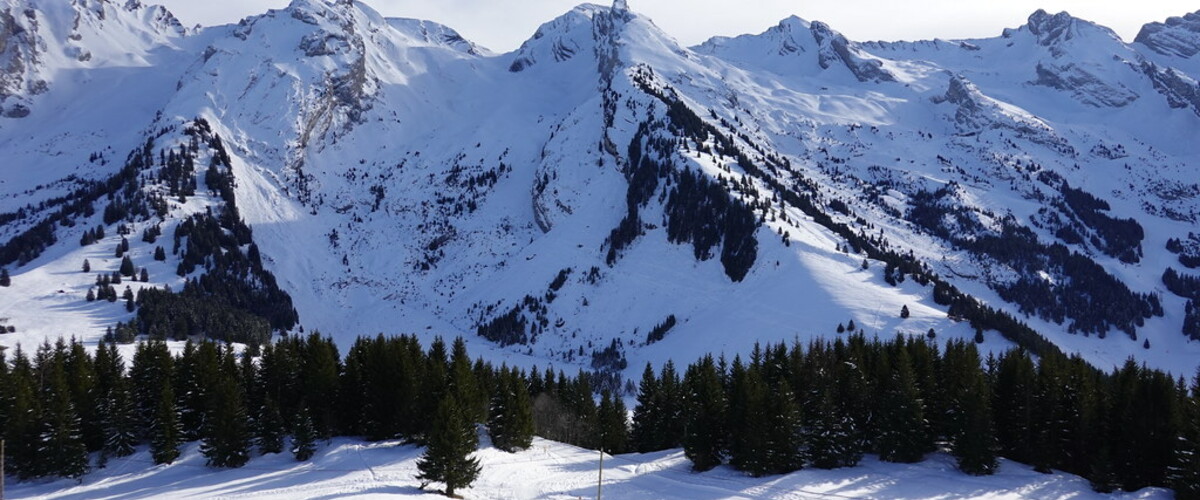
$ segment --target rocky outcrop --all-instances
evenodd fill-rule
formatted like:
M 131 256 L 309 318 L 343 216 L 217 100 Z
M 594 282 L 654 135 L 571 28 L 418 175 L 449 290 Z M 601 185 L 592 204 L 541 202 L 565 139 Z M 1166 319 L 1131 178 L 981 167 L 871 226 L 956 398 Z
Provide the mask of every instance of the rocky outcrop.
M 845 37 L 841 34 L 833 30 L 826 24 L 818 21 L 811 24 L 811 32 L 819 47 L 818 54 L 818 63 L 822 69 L 828 69 L 836 65 L 843 65 L 861 82 L 895 82 L 895 77 L 884 68 L 882 61 L 868 57 Z
M 1037 79 L 1030 83 L 1059 90 L 1069 93 L 1080 102 L 1095 107 L 1122 107 L 1138 99 L 1139 95 L 1130 89 L 1119 83 L 1110 83 L 1074 63 L 1069 63 L 1061 65 L 1044 62 L 1039 62 L 1036 67 Z
M 1150 23 L 1143 26 L 1134 41 L 1141 44 L 1162 55 L 1186 58 L 1191 58 L 1200 52 L 1200 10 L 1181 17 L 1170 17 L 1163 23 Z
M 1142 62 L 1141 69 L 1153 83 L 1155 89 L 1166 98 L 1169 106 L 1176 109 L 1189 108 L 1200 117 L 1200 84 L 1195 80 L 1183 74 L 1172 68 L 1163 68 L 1149 62 Z

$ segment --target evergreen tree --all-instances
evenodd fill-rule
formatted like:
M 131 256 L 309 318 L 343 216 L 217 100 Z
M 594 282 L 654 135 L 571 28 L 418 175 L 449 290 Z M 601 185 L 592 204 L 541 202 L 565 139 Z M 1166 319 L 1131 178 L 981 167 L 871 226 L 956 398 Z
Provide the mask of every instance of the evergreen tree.
M 478 386 L 466 348 L 465 341 L 462 337 L 457 337 L 452 345 L 449 376 L 448 382 L 450 394 L 461 404 L 464 418 L 473 423 L 481 423 L 485 421 L 487 405 L 484 395 Z
M 808 458 L 813 467 L 824 469 L 851 467 L 857 464 L 863 455 L 858 450 L 853 422 L 849 414 L 839 408 L 831 390 L 825 388 L 819 392 L 813 413 L 807 417 L 810 423 L 805 433 Z
M 219 376 L 216 385 L 209 394 L 208 409 L 203 418 L 203 438 L 200 449 L 207 460 L 207 464 L 214 467 L 235 468 L 243 466 L 250 458 L 251 433 L 248 427 L 248 417 L 244 404 L 243 396 L 239 386 L 231 374 L 224 373 Z
M 770 466 L 768 459 L 768 417 L 767 407 L 768 391 L 757 366 L 743 367 L 740 359 L 736 357 L 730 373 L 730 416 L 728 428 L 730 437 L 729 452 L 730 464 L 737 469 L 757 477 L 769 474 Z
M 43 470 L 39 446 L 43 411 L 34 369 L 28 357 L 18 345 L 8 377 L 8 415 L 4 428 L 0 429 L 7 441 L 7 472 L 14 474 L 22 480 L 41 476 Z
M 127 277 L 132 277 L 135 275 L 136 269 L 132 261 L 128 255 L 125 255 L 122 259 L 119 269 L 120 275 Z
M 727 441 L 727 404 L 721 376 L 711 356 L 706 356 L 700 362 L 689 367 L 684 377 L 685 407 L 684 414 L 687 421 L 683 444 L 685 454 L 692 463 L 693 470 L 700 472 L 709 470 L 723 463 Z
M 85 298 L 87 302 L 94 302 L 96 299 L 95 293 L 93 288 L 89 288 L 88 290 Z
M 502 367 L 498 386 L 493 395 L 488 428 L 494 446 L 504 451 L 511 452 L 527 448 L 531 445 L 534 428 L 533 419 L 533 409 L 529 393 L 519 373 Z
M 138 441 L 137 432 L 138 423 L 135 418 L 134 406 L 125 373 L 123 359 L 112 342 L 101 341 L 96 351 L 95 360 L 95 390 L 103 443 L 101 457 L 102 464 L 111 456 L 125 457 L 132 453 Z
M 1182 430 L 1172 465 L 1168 471 L 1168 480 L 1175 490 L 1176 498 L 1180 500 L 1195 500 L 1200 499 L 1200 370 L 1198 370 L 1191 386 L 1191 397 L 1184 396 L 1183 403 L 1183 419 Z
M 9 287 L 11 284 L 11 278 L 7 269 L 5 268 L 0 268 L 0 287 Z
M 296 417 L 293 424 L 292 435 L 292 451 L 293 455 L 297 461 L 307 461 L 315 454 L 316 448 L 315 444 L 317 436 L 317 432 L 312 419 L 306 405 L 301 405 L 300 412 Z
M 298 386 L 302 393 L 302 399 L 308 403 L 308 408 L 319 438 L 326 439 L 331 437 L 337 425 L 338 375 L 340 368 L 338 351 L 331 338 L 321 336 L 319 332 L 313 332 L 301 343 L 297 341 L 299 367 Z
M 601 451 L 613 454 L 625 453 L 628 447 L 629 437 L 628 415 L 624 403 L 620 397 L 615 397 L 606 389 L 602 394 L 597 416 L 599 437 L 598 442 Z
M 140 273 L 139 280 L 144 283 L 149 282 L 149 278 L 148 271 L 145 267 L 141 268 Z
M 134 417 L 134 409 L 132 399 L 125 380 L 120 378 L 107 398 L 109 405 L 106 409 L 103 422 L 105 439 L 103 456 L 125 457 L 133 453 L 138 442 L 137 437 L 137 423 Z
M 975 345 L 960 341 L 949 342 L 944 356 L 942 378 L 946 401 L 946 414 L 943 418 L 944 428 L 942 432 L 950 441 L 952 453 L 956 458 L 961 471 L 974 475 L 989 475 L 995 472 L 997 465 L 995 439 L 992 427 L 992 419 L 987 381 L 980 365 L 980 360 Z
M 878 405 L 875 414 L 878 431 L 876 446 L 881 460 L 890 462 L 911 463 L 920 461 L 929 447 L 923 406 L 906 349 L 901 346 L 896 346 L 887 353 L 890 364 L 890 370 L 885 379 L 880 381 L 881 391 L 878 395 Z
M 157 246 L 155 249 L 153 257 L 155 261 L 166 261 L 166 256 L 163 247 Z
M 1002 455 L 1017 462 L 1030 463 L 1034 456 L 1034 437 L 1033 420 L 1035 403 L 1034 398 L 1036 378 L 1034 365 L 1028 355 L 1022 351 L 1008 351 L 1000 357 L 993 376 L 993 402 L 992 406 L 995 410 L 996 435 L 1000 444 Z
M 255 424 L 257 432 L 254 440 L 261 454 L 273 454 L 282 452 L 285 433 L 283 420 L 277 403 L 270 396 L 266 396 L 259 409 Z
M 909 317 L 910 316 L 910 312 L 906 305 L 903 305 L 901 310 L 900 311 L 900 318 L 905 319 Z
M 785 474 L 800 469 L 804 462 L 803 445 L 801 437 L 801 412 L 800 407 L 792 391 L 785 381 L 780 381 L 767 402 L 766 428 L 767 432 L 765 447 L 767 452 L 765 469 L 770 474 Z
M 478 459 L 468 456 L 478 447 L 478 437 L 473 424 L 464 415 L 459 403 L 448 394 L 439 405 L 436 415 L 432 422 L 431 431 L 427 441 L 427 448 L 417 464 L 420 473 L 417 477 L 423 490 L 430 482 L 440 482 L 446 485 L 445 495 L 453 498 L 457 489 L 469 486 L 478 476 L 481 469 Z
M 180 446 L 182 442 L 182 434 L 179 424 L 179 418 L 175 400 L 174 391 L 170 383 L 160 384 L 160 389 L 153 418 L 151 422 L 150 451 L 155 464 L 169 464 L 175 461 L 180 455 Z
M 87 273 L 91 272 L 91 266 L 89 260 L 85 258 L 82 265 L 82 272 Z
M 651 365 L 647 363 L 644 369 L 637 398 L 637 404 L 634 410 L 631 438 L 633 448 L 640 453 L 645 453 L 658 450 L 658 432 L 660 408 L 658 406 L 660 402 L 658 380 Z
M 78 479 L 89 470 L 89 462 L 86 444 L 82 433 L 80 417 L 72 399 L 63 362 L 60 354 L 54 357 L 48 370 L 48 384 L 44 391 L 43 399 L 47 402 L 43 418 L 38 454 L 43 462 L 43 474 Z

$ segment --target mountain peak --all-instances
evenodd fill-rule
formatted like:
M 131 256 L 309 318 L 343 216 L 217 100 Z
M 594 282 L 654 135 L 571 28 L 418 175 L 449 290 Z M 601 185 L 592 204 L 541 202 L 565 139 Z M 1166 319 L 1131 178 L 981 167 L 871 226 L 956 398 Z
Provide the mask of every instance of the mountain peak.
M 602 60 L 601 68 L 611 68 L 616 56 L 615 41 L 625 25 L 637 18 L 628 8 L 626 0 L 617 0 L 609 7 L 588 3 L 580 4 L 565 14 L 540 26 L 531 39 L 522 44 L 510 68 L 511 72 L 518 72 L 544 61 L 564 62 L 584 53 L 594 54 Z
M 1189 58 L 1200 52 L 1200 10 L 1180 17 L 1170 17 L 1164 23 L 1157 22 L 1149 23 L 1143 26 L 1134 41 L 1142 44 L 1161 55 Z
M 1064 11 L 1052 15 L 1042 9 L 1038 9 L 1028 19 L 1027 27 L 1037 38 L 1040 45 L 1049 46 L 1059 42 L 1069 40 L 1077 36 L 1076 23 L 1078 19 Z

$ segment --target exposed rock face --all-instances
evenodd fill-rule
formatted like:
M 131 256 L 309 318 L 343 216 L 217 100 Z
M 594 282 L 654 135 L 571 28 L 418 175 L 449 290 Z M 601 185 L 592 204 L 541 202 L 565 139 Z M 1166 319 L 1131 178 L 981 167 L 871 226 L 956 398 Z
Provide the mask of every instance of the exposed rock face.
M 1070 149 L 1069 144 L 1050 127 L 1031 115 L 1020 113 L 1014 110 L 1006 110 L 993 99 L 983 94 L 972 82 L 961 76 L 957 75 L 951 78 L 946 94 L 933 98 L 934 103 L 949 103 L 957 106 L 954 116 L 956 129 L 962 134 L 972 134 L 988 129 L 1006 129 L 1037 143 L 1065 151 Z
M 827 25 L 821 22 L 812 22 L 811 29 L 813 36 L 819 46 L 819 63 L 822 69 L 827 69 L 837 64 L 844 64 L 860 82 L 895 82 L 895 77 L 884 68 L 881 61 L 865 57 L 863 53 L 841 34 L 833 30 Z
M 1200 84 L 1195 80 L 1183 74 L 1172 68 L 1162 68 L 1150 62 L 1143 62 L 1141 67 L 1143 71 L 1151 80 L 1156 90 L 1167 98 L 1168 104 L 1173 108 L 1190 108 L 1200 117 Z
M 458 32 L 444 25 L 428 21 L 413 19 L 390 18 L 388 21 L 390 25 L 408 35 L 429 43 L 441 45 L 453 48 L 467 54 L 476 56 L 489 55 L 490 51 L 466 39 Z
M 45 91 L 48 85 L 35 73 L 40 57 L 39 48 L 33 32 L 27 26 L 31 24 L 36 28 L 36 17 L 30 16 L 31 12 L 22 12 L 10 7 L 0 11 L 0 115 L 10 118 L 20 118 L 29 115 L 28 97 Z
M 1123 107 L 1139 98 L 1138 94 L 1118 83 L 1114 84 L 1106 81 L 1074 63 L 1068 63 L 1062 66 L 1051 63 L 1039 63 L 1036 68 L 1037 78 L 1032 84 L 1044 86 L 1067 92 L 1084 104 L 1096 107 Z
M 187 31 L 169 11 L 159 6 L 145 6 L 135 0 L 129 0 L 121 4 L 105 0 L 53 0 L 43 4 L 28 0 L 9 0 L 0 3 L 0 116 L 15 118 L 27 116 L 33 104 L 33 98 L 49 89 L 48 77 L 54 70 L 101 66 L 114 57 L 121 58 L 143 54 L 151 47 L 169 38 L 187 35 Z M 130 33 L 142 36 L 129 37 Z
M 1035 35 L 1040 45 L 1048 47 L 1052 47 L 1075 38 L 1078 34 L 1077 25 L 1078 20 L 1065 12 L 1062 12 L 1052 15 L 1040 9 L 1029 17 L 1027 25 L 1030 32 Z
M 1171 17 L 1164 23 L 1151 23 L 1144 25 L 1135 39 L 1135 43 L 1140 43 L 1154 51 L 1164 55 L 1191 58 L 1200 52 L 1200 10 L 1181 17 Z

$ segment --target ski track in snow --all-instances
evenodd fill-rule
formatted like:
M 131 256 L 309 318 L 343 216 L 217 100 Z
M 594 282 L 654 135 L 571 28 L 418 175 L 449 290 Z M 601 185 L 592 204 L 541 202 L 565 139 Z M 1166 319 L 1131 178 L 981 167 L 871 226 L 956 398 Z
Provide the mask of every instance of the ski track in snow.
M 1092 492 L 1086 480 L 1063 473 L 1040 474 L 1023 465 L 1003 460 L 995 476 L 973 477 L 956 472 L 952 457 L 935 453 L 919 464 L 890 464 L 868 455 L 859 467 L 833 470 L 807 469 L 786 475 L 752 478 L 724 466 L 705 473 L 694 473 L 680 449 L 646 454 L 605 455 L 603 491 L 604 498 L 715 500 L 719 499 L 824 500 L 865 500 L 939 498 L 1004 500 L 1034 498 L 1053 500 L 1104 498 L 1148 500 L 1169 499 L 1170 491 L 1159 489 L 1104 495 Z M 442 498 L 435 483 L 425 492 L 418 489 L 416 462 L 422 449 L 393 442 L 365 443 L 341 437 L 320 448 L 311 462 L 297 463 L 287 454 L 256 457 L 240 469 L 219 470 L 206 467 L 195 443 L 187 445 L 181 458 L 172 465 L 154 466 L 144 448 L 130 457 L 111 459 L 107 468 L 88 473 L 79 484 L 69 480 L 18 483 L 9 487 L 11 498 L 55 500 L 84 500 L 130 498 L 330 499 L 335 498 Z M 486 443 L 476 454 L 484 467 L 478 480 L 460 493 L 467 499 L 558 499 L 593 498 L 596 492 L 599 453 L 535 437 L 530 449 L 512 454 L 489 447 Z

